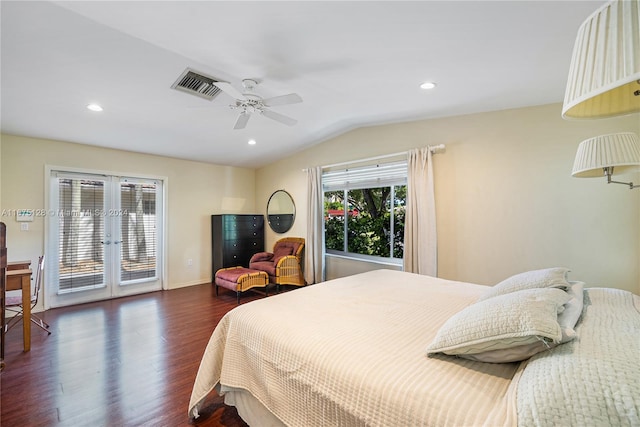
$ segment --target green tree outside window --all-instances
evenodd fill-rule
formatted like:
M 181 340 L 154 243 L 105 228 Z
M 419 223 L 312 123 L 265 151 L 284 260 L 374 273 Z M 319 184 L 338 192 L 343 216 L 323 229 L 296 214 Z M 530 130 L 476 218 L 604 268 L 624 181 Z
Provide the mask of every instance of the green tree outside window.
M 337 251 L 388 258 L 403 258 L 404 226 L 406 195 L 406 185 L 395 186 L 362 189 L 331 191 L 325 193 L 325 239 L 326 249 Z

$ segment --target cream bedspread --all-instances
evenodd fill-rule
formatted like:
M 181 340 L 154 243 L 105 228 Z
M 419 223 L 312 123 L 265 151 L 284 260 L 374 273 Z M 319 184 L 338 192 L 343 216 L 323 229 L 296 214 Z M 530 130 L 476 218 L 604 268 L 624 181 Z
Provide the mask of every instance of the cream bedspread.
M 228 313 L 220 322 L 210 338 L 197 375 L 189 406 L 190 417 L 197 416 L 198 407 L 217 384 L 247 390 L 287 426 L 409 426 L 516 425 L 514 389 L 510 384 L 519 364 L 490 364 L 443 356 L 427 358 L 425 350 L 439 328 L 449 317 L 475 301 L 487 287 L 388 270 L 378 270 L 303 288 L 240 306 Z
M 518 424 L 524 426 L 640 426 L 640 314 L 633 301 L 640 302 L 640 298 L 626 291 L 617 289 L 591 288 L 585 292 L 585 304 L 581 319 L 576 328 L 578 338 L 555 348 L 550 352 L 539 353 L 530 359 L 522 373 L 517 390 Z

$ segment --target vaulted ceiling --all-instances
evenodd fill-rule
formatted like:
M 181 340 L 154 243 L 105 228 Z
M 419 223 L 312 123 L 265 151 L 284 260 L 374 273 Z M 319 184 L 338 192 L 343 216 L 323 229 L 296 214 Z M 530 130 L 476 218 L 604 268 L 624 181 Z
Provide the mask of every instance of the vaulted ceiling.
M 562 102 L 573 45 L 579 25 L 603 3 L 599 1 L 329 1 L 325 2 L 225 1 L 3 1 L 1 6 L 1 129 L 3 133 L 54 139 L 228 165 L 258 167 L 349 130 L 363 126 Z M 244 129 L 233 129 L 239 111 L 228 107 L 236 102 L 227 92 L 221 92 L 210 101 L 170 88 L 187 67 L 230 84 L 241 93 L 243 78 L 254 78 L 259 84 L 253 91 L 265 98 L 297 92 L 304 102 L 271 107 L 272 111 L 298 120 L 291 127 L 254 112 Z M 428 91 L 418 88 L 425 81 L 437 82 L 436 88 Z M 96 114 L 85 107 L 98 102 L 104 110 Z

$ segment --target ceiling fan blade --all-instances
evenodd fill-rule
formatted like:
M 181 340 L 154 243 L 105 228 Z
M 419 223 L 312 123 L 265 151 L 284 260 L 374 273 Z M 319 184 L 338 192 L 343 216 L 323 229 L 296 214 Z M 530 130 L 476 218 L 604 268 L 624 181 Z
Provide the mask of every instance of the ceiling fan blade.
M 302 98 L 296 93 L 290 93 L 292 94 L 283 95 L 270 98 L 263 100 L 264 106 L 274 106 L 290 104 L 298 103 L 302 102 Z
M 214 85 L 224 92 L 231 96 L 232 97 L 239 100 L 246 100 L 247 98 L 230 84 L 231 83 L 225 82 L 215 82 Z
M 291 126 L 295 125 L 298 121 L 290 117 L 266 109 L 262 111 L 263 115 L 286 125 Z
M 239 114 L 239 115 L 234 126 L 235 131 L 236 130 L 245 128 L 250 117 L 250 114 L 248 114 L 244 112 L 243 112 Z

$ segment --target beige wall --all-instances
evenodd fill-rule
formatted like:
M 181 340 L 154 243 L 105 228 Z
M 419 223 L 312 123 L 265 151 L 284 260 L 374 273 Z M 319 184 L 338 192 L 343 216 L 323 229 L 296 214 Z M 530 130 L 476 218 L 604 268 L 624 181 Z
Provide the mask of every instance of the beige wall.
M 434 156 L 437 214 L 439 277 L 491 285 L 520 271 L 553 266 L 566 266 L 572 269 L 570 279 L 587 281 L 588 286 L 611 286 L 640 293 L 640 190 L 606 183 L 604 179 L 577 179 L 570 176 L 577 145 L 584 139 L 601 134 L 626 131 L 640 132 L 640 121 L 637 115 L 611 119 L 583 121 L 565 121 L 560 117 L 561 103 L 543 106 L 356 129 L 256 171 L 256 206 L 263 211 L 271 192 L 283 188 L 294 196 L 297 208 L 297 218 L 289 236 L 306 236 L 306 175 L 303 168 L 393 153 L 427 145 L 446 144 L 446 152 Z M 330 262 L 327 266 L 328 278 L 362 270 L 362 263 L 356 263 L 351 270 L 344 260 Z M 266 235 L 268 247 L 280 236 L 269 230 Z M 622 177 L 640 182 L 639 174 Z
M 175 288 L 209 281 L 211 276 L 210 249 L 210 215 L 218 213 L 264 213 L 269 196 L 277 189 L 286 189 L 295 199 L 297 216 L 293 228 L 283 236 L 306 236 L 306 174 L 303 168 L 387 154 L 427 145 L 446 144 L 446 152 L 434 156 L 439 246 L 439 277 L 489 284 L 521 271 L 555 265 L 565 265 L 573 269 L 570 278 L 584 280 L 591 286 L 611 286 L 640 293 L 640 191 L 616 185 L 606 185 L 603 179 L 574 179 L 569 175 L 579 141 L 600 134 L 624 131 L 640 132 L 638 115 L 613 119 L 573 122 L 560 119 L 561 104 L 544 106 L 357 129 L 302 151 L 257 171 L 174 159 L 49 140 L 2 135 L 0 139 L 0 206 L 6 210 L 22 208 L 45 208 L 45 165 L 167 178 L 167 258 L 165 288 Z M 7 224 L 10 260 L 31 259 L 33 263 L 44 250 L 44 218 L 36 218 L 28 232 L 21 232 L 14 216 L 1 218 Z M 384 266 L 333 258 L 328 263 L 328 278 L 338 277 Z M 267 249 L 281 236 L 266 228 Z M 639 173 L 620 178 L 640 182 Z
M 210 215 L 221 213 L 255 213 L 255 170 L 249 169 L 214 165 L 57 141 L 2 135 L 1 155 L 1 206 L 6 210 L 23 208 L 40 209 L 45 208 L 45 166 L 51 166 L 111 172 L 117 175 L 134 176 L 149 176 L 166 178 L 165 192 L 168 196 L 166 203 L 166 267 L 165 288 L 174 288 L 211 281 L 211 250 Z M 35 218 L 28 231 L 20 231 L 19 223 L 12 216 L 1 218 L 7 225 L 8 259 L 13 260 L 31 259 L 33 264 L 44 250 L 45 236 L 45 221 L 43 217 Z M 193 260 L 193 266 L 186 265 L 188 258 Z

